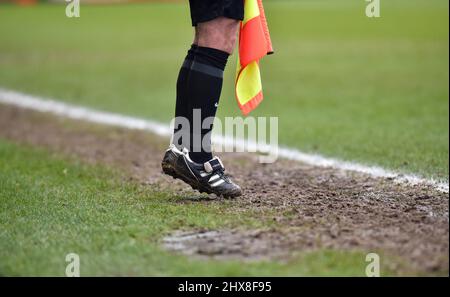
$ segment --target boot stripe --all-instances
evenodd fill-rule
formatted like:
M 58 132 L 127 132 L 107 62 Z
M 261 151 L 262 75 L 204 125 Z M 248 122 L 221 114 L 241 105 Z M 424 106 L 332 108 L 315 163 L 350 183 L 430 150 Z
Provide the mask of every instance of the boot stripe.
M 215 187 L 220 185 L 225 182 L 223 181 L 225 180 L 221 179 L 211 185 L 211 187 Z
M 214 175 L 210 178 L 208 182 L 212 182 L 218 179 L 219 177 L 220 176 L 216 174 Z

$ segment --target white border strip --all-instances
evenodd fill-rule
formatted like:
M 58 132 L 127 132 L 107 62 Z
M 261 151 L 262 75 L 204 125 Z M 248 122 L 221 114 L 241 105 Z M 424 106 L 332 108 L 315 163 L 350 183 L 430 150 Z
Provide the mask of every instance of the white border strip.
M 47 112 L 68 118 L 87 121 L 95 123 L 132 129 L 145 130 L 166 137 L 171 136 L 171 131 L 168 125 L 154 121 L 136 118 L 108 112 L 99 111 L 83 107 L 73 105 L 45 98 L 38 97 L 0 88 L 0 103 L 7 104 L 42 112 Z M 358 172 L 367 174 L 373 177 L 390 178 L 394 181 L 400 183 L 415 185 L 419 184 L 431 186 L 440 191 L 445 193 L 449 193 L 449 186 L 448 182 L 442 182 L 413 175 L 406 175 L 374 166 L 366 166 L 361 164 L 334 159 L 315 154 L 304 153 L 295 149 L 284 147 L 278 147 L 278 155 L 283 158 L 302 162 L 310 165 L 322 167 L 330 167 L 342 170 Z M 247 141 L 240 139 L 234 141 L 233 138 L 227 137 L 217 136 L 216 141 L 221 144 L 228 145 L 234 145 L 238 147 L 244 147 Z M 253 143 L 247 143 L 247 146 L 254 146 L 258 147 L 258 145 Z

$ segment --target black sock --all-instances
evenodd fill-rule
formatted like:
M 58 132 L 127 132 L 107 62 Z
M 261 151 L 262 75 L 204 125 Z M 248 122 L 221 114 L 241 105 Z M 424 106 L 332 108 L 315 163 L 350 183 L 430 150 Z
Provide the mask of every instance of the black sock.
M 188 118 L 191 113 L 189 110 L 190 106 L 188 94 L 188 79 L 192 63 L 194 60 L 194 55 L 197 45 L 193 44 L 189 50 L 186 57 L 180 70 L 177 81 L 176 88 L 176 100 L 175 117 L 179 118 L 175 120 L 174 127 L 174 137 L 172 140 L 175 145 L 180 149 L 184 148 L 183 147 L 183 143 L 188 143 L 190 135 L 190 130 L 185 128 L 186 129 L 182 130 L 182 121 L 178 119 L 181 117 Z
M 223 72 L 225 68 L 229 54 L 223 51 L 216 49 L 204 47 L 197 47 L 194 52 L 194 60 L 190 67 L 187 88 L 187 95 L 189 99 L 189 107 L 187 113 L 191 128 L 189 145 L 190 157 L 194 162 L 203 163 L 212 159 L 211 143 L 212 120 L 206 128 L 201 126 L 204 120 L 208 118 L 213 119 L 215 116 L 221 93 L 223 78 Z M 202 116 L 197 116 L 200 110 Z

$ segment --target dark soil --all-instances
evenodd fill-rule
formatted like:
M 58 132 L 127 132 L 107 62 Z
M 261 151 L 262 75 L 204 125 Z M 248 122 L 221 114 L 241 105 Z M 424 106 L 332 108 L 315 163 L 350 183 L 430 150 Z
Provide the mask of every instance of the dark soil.
M 255 155 L 240 153 L 220 155 L 234 180 L 241 185 L 245 192 L 244 196 L 233 201 L 232 211 L 241 212 L 248 210 L 261 213 L 261 220 L 274 220 L 274 226 L 266 230 L 214 230 L 184 233 L 178 232 L 166 238 L 163 243 L 167 248 L 204 257 L 212 257 L 221 259 L 238 258 L 248 260 L 274 258 L 284 259 L 296 251 L 314 250 L 326 248 L 384 252 L 403 259 L 409 266 L 422 273 L 448 273 L 449 235 L 449 194 L 440 192 L 429 186 L 399 184 L 389 179 L 375 178 L 362 174 L 312 166 L 286 160 L 280 160 L 273 164 L 259 164 Z M 60 118 L 7 106 L 0 105 L 0 137 L 16 142 L 46 148 L 52 151 L 74 156 L 87 162 L 104 164 L 122 169 L 130 179 L 154 187 L 171 191 L 186 198 L 183 203 L 222 203 L 222 199 L 210 199 L 193 191 L 181 182 L 175 181 L 161 173 L 160 162 L 168 141 L 146 132 L 99 126 Z

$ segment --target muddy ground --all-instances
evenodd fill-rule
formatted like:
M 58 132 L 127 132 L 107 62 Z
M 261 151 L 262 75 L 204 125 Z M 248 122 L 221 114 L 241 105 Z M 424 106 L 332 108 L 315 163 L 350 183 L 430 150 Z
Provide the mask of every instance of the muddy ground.
M 195 230 L 187 232 L 178 232 L 166 238 L 162 244 L 170 249 L 203 257 L 211 257 L 221 259 L 238 258 L 243 260 L 264 259 L 285 259 L 297 251 L 311 251 L 325 248 L 370 251 L 381 251 L 403 260 L 414 270 L 425 274 L 437 272 L 448 274 L 449 234 L 449 196 L 428 186 L 398 184 L 389 179 L 375 178 L 362 174 L 312 166 L 285 160 L 280 160 L 273 164 L 259 164 L 255 155 L 241 153 L 232 155 L 226 154 L 220 155 L 233 178 L 245 191 L 244 196 L 234 201 L 233 211 L 240 212 L 250 210 L 261 213 L 261 219 L 275 220 L 274 228 L 260 230 Z M 104 164 L 123 169 L 129 179 L 155 187 L 175 192 L 185 198 L 179 203 L 222 203 L 221 199 L 198 194 L 182 183 L 161 174 L 160 161 L 169 140 L 160 138 L 146 132 L 99 126 L 6 106 L 0 104 L 0 137 L 17 142 L 45 148 L 80 158 L 88 162 Z

